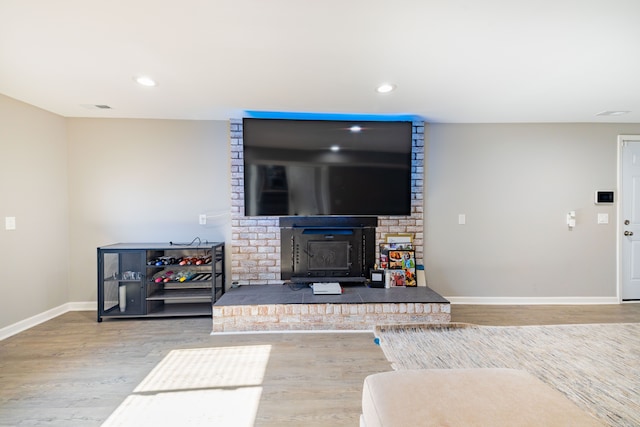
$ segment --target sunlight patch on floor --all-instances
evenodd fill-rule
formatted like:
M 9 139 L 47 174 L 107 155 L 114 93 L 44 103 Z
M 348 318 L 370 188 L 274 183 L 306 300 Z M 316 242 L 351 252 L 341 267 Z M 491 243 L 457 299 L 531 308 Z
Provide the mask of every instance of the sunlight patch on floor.
M 104 423 L 102 427 L 127 426 L 150 426 L 167 425 L 194 426 L 206 425 L 227 426 L 253 426 L 262 391 L 262 384 L 271 349 L 269 345 L 173 350 L 162 360 L 111 415 Z

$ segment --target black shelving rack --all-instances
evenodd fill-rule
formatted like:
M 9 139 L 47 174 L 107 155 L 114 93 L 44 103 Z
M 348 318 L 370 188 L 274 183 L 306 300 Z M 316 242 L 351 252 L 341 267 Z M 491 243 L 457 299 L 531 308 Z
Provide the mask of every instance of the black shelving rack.
M 97 248 L 98 282 L 98 296 L 97 319 L 99 323 L 106 318 L 212 316 L 212 305 L 225 293 L 225 245 L 222 241 L 197 245 L 181 244 L 137 243 L 120 243 Z

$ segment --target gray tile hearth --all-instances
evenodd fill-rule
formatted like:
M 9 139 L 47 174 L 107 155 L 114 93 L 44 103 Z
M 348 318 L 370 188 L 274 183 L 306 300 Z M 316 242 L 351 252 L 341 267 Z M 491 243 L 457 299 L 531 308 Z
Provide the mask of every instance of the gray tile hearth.
M 248 285 L 228 289 L 222 297 L 216 302 L 215 306 L 257 305 L 276 304 L 358 304 L 381 303 L 431 303 L 446 304 L 450 302 L 428 287 L 370 288 L 363 285 L 343 285 L 343 295 L 314 295 L 312 289 L 305 285 L 285 285 Z
M 363 285 L 345 285 L 343 295 L 314 295 L 310 287 L 302 285 L 247 285 L 228 290 L 213 306 L 213 332 L 308 330 L 372 330 L 373 326 L 385 324 L 448 323 L 451 319 L 449 301 L 427 287 L 404 288 L 369 288 Z

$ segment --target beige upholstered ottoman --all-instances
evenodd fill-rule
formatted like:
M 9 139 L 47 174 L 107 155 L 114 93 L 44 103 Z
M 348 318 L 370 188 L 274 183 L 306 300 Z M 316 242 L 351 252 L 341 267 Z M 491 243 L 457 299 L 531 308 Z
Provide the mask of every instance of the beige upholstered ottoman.
M 603 425 L 594 417 L 581 409 L 562 394 L 525 371 L 506 369 L 435 369 L 394 371 L 370 375 L 364 380 L 361 427 L 422 426 L 492 426 L 571 426 L 582 427 Z

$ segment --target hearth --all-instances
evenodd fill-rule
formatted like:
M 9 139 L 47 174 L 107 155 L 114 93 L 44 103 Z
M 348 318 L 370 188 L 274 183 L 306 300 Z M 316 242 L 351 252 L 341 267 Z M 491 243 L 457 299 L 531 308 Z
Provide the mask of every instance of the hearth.
M 377 224 L 377 217 L 284 217 L 280 218 L 281 240 L 281 279 L 297 283 L 323 282 L 364 283 L 370 270 L 375 265 L 375 228 Z
M 428 287 L 398 288 L 371 288 L 367 286 L 343 286 L 343 293 L 336 295 L 315 295 L 310 286 L 288 285 L 252 285 L 230 288 L 213 306 L 213 332 L 262 331 L 309 330 L 371 330 L 375 325 L 398 324 L 449 323 L 451 319 L 450 302 Z

